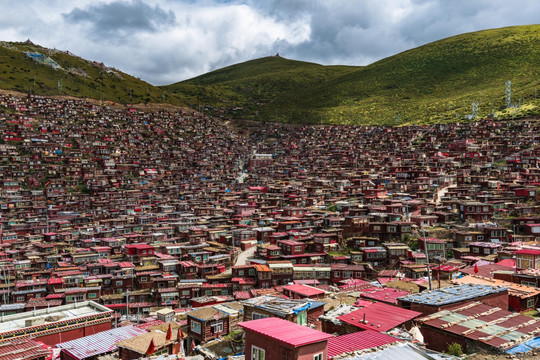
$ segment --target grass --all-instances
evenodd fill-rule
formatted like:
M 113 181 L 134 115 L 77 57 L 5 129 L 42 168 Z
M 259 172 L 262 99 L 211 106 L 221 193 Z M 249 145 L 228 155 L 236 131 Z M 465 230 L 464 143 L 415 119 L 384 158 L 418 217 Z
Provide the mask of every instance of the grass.
M 186 105 L 182 98 L 115 69 L 107 67 L 101 64 L 86 60 L 66 52 L 48 49 L 31 43 L 0 42 L 0 88 L 8 90 L 45 95 L 63 95 L 100 100 L 107 100 L 123 104 L 152 103 L 170 103 L 176 105 Z M 37 53 L 47 56 L 62 68 L 57 69 L 34 60 L 26 54 L 28 52 Z
M 223 68 L 183 82 L 157 87 L 115 69 L 60 51 L 48 49 L 29 43 L 0 42 L 0 88 L 9 90 L 46 95 L 65 95 L 124 103 L 167 103 L 175 105 L 189 105 L 208 114 L 246 120 L 296 123 L 362 125 L 391 125 L 395 126 L 463 121 L 472 113 L 472 102 L 478 103 L 477 118 L 508 119 L 540 115 L 540 109 L 540 25 L 528 25 L 488 30 L 459 35 L 431 43 L 381 60 L 367 66 L 326 66 L 274 56 L 262 58 Z M 48 56 L 62 68 L 56 69 L 33 60 L 25 54 L 28 50 Z M 512 106 L 507 108 L 505 98 L 505 83 L 508 79 L 512 81 Z
M 537 97 L 540 86 L 540 25 L 531 25 L 481 31 L 452 37 L 422 46 L 387 58 L 365 67 L 341 66 L 326 66 L 274 57 L 267 57 L 224 68 L 193 79 L 163 87 L 174 93 L 182 94 L 195 104 L 203 104 L 226 110 L 231 117 L 254 120 L 299 123 L 361 124 L 366 125 L 380 124 L 393 125 L 421 124 L 462 121 L 472 112 L 472 101 L 479 103 L 477 117 L 509 118 L 536 115 L 540 113 L 540 101 Z M 505 83 L 508 79 L 512 81 L 512 104 L 520 104 L 520 107 L 505 108 Z

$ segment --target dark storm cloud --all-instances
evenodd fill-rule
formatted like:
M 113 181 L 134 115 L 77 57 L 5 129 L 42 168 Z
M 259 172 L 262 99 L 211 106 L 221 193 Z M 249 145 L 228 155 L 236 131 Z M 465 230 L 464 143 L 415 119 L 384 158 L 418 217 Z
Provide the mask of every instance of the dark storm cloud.
M 75 8 L 68 13 L 63 15 L 66 21 L 75 24 L 86 24 L 90 26 L 95 37 L 106 39 L 112 36 L 123 36 L 135 33 L 144 32 L 156 32 L 164 27 L 174 25 L 175 21 L 175 14 L 171 11 L 165 11 L 157 5 L 152 7 L 141 0 L 133 0 L 131 1 L 118 1 L 110 3 L 99 3 L 90 5 L 84 8 Z
M 366 65 L 391 55 L 434 41 L 462 33 L 500 27 L 538 23 L 540 16 L 540 0 L 385 0 L 76 0 L 4 0 L 0 13 L 0 40 L 23 41 L 29 38 L 40 45 L 68 50 L 87 59 L 101 61 L 154 84 L 168 84 L 236 63 L 279 53 L 282 57 L 324 64 Z
M 462 33 L 506 26 L 537 23 L 540 16 L 540 1 L 532 0 L 517 0 L 511 3 L 503 0 L 455 0 L 451 1 L 439 0 L 364 0 L 354 1 L 336 0 L 332 1 L 314 0 L 275 0 L 261 6 L 261 11 L 284 21 L 295 16 L 307 16 L 311 33 L 307 40 L 297 44 L 291 44 L 281 39 L 277 40 L 274 45 L 285 56 L 328 64 L 340 64 L 365 65 L 385 57 L 437 40 Z

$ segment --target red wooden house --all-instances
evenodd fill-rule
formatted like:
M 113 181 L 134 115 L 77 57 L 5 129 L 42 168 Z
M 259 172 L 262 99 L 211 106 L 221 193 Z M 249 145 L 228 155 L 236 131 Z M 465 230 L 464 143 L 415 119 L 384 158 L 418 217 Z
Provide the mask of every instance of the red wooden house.
M 238 323 L 243 328 L 245 333 L 245 350 L 247 359 L 258 359 L 317 360 L 323 360 L 327 359 L 327 341 L 333 336 L 328 334 L 278 318 L 272 317 Z

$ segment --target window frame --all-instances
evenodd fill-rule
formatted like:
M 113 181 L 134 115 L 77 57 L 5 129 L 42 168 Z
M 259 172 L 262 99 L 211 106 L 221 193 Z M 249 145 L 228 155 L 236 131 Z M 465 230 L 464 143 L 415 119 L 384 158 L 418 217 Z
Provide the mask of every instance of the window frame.
M 202 324 L 200 322 L 192 320 L 190 324 L 190 327 L 191 331 L 200 335 L 201 333 Z
M 265 349 L 259 347 L 254 345 L 252 345 L 251 354 L 251 359 L 254 360 L 265 360 Z

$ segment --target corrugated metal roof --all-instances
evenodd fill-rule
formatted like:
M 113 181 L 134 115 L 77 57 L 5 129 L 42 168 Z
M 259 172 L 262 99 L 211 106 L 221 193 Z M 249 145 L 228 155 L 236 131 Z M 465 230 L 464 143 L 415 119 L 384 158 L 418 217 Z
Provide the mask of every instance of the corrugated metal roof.
M 416 360 L 432 360 L 445 359 L 450 360 L 459 358 L 448 355 L 437 354 L 431 351 L 418 348 L 416 346 L 406 343 L 398 343 L 373 351 L 360 351 L 352 355 L 339 356 L 334 360 L 381 360 L 385 359 Z
M 308 286 L 299 284 L 295 284 L 291 285 L 283 286 L 283 289 L 286 290 L 305 296 L 313 296 L 320 295 L 325 293 L 325 291 Z
M 250 330 L 259 334 L 264 335 L 284 343 L 297 347 L 327 340 L 333 337 L 332 335 L 287 321 L 279 318 L 272 317 L 239 323 L 238 325 L 245 329 Z
M 127 326 L 101 332 L 96 334 L 84 337 L 74 340 L 55 345 L 75 358 L 82 359 L 114 351 L 117 349 L 115 343 L 127 339 L 146 333 L 148 331 L 132 326 Z
M 493 286 L 478 284 L 463 284 L 430 291 L 425 291 L 420 293 L 414 294 L 399 298 L 399 300 L 420 304 L 429 305 L 445 305 L 474 299 L 488 295 L 506 291 L 509 289 L 502 287 Z
M 387 331 L 406 322 L 415 318 L 422 313 L 410 310 L 396 307 L 382 302 L 378 302 L 338 317 L 339 320 L 363 329 L 369 329 L 381 332 Z
M 12 341 L 8 343 L 3 343 L 0 347 L 0 359 L 4 360 L 37 359 L 38 358 L 48 357 L 52 352 L 49 346 L 43 344 L 29 339 L 25 339 L 23 340 L 18 340 Z
M 328 340 L 328 358 L 332 358 L 335 356 L 348 352 L 373 348 L 392 343 L 400 341 L 400 340 L 385 334 L 371 330 L 366 330 L 345 335 L 334 337 Z
M 529 334 L 534 334 L 536 330 L 540 327 L 540 321 L 523 315 L 487 305 L 477 302 L 471 302 L 451 311 L 445 310 L 427 316 L 417 321 L 423 322 L 423 326 L 427 326 L 434 327 L 444 332 L 449 332 L 460 336 L 479 341 L 498 348 L 507 349 L 511 346 L 516 346 L 525 341 L 530 340 Z

